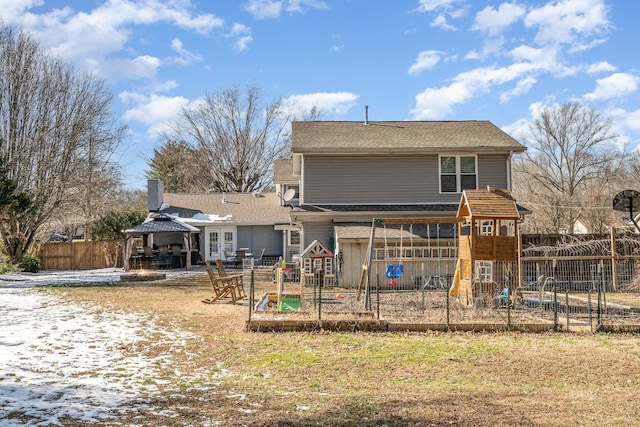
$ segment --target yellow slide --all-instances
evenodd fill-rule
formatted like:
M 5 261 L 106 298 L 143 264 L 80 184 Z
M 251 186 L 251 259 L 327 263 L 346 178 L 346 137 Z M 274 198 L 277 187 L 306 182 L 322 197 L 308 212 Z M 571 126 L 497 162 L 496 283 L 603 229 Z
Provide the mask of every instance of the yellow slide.
M 452 284 L 449 291 L 450 296 L 457 296 L 458 292 L 459 292 L 460 278 L 460 259 L 457 260 L 455 272 L 453 279 Z

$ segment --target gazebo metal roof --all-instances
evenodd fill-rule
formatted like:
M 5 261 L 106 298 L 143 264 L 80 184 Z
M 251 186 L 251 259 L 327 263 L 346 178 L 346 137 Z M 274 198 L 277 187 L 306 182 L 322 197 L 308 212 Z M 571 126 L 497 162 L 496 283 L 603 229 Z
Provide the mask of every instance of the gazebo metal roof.
M 154 218 L 132 228 L 125 230 L 125 234 L 146 234 L 170 232 L 191 233 L 197 233 L 201 231 L 198 228 L 182 222 L 166 214 L 158 214 Z

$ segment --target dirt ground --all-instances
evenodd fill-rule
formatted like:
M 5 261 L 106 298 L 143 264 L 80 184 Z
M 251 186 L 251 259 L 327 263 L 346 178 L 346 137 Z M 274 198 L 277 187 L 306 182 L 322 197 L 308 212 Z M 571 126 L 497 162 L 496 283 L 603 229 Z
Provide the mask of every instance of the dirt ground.
M 187 279 L 139 284 L 62 288 L 52 291 L 83 304 L 98 304 L 108 310 L 153 313 L 158 323 L 189 333 L 188 347 L 183 353 L 173 355 L 173 365 L 162 378 L 148 379 L 167 386 L 167 392 L 155 402 L 179 415 L 168 419 L 161 413 L 147 413 L 132 407 L 129 418 L 104 425 L 301 426 L 493 426 L 640 425 L 640 396 L 636 392 L 640 386 L 640 337 L 626 334 L 414 333 L 339 333 L 324 331 L 289 333 L 253 333 L 244 331 L 249 302 L 204 304 L 200 300 L 212 296 L 207 278 L 203 274 Z M 266 282 L 257 285 L 256 296 L 272 289 L 274 284 Z M 166 348 L 156 348 L 155 352 L 171 352 Z M 71 420 L 69 425 L 84 425 Z

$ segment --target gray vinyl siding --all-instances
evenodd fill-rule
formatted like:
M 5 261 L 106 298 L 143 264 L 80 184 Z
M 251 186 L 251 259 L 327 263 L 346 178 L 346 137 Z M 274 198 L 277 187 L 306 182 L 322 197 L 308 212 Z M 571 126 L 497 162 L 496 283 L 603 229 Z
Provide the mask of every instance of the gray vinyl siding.
M 329 222 L 305 222 L 303 228 L 303 245 L 302 250 L 306 249 L 314 240 L 317 240 L 325 246 L 329 251 L 330 249 L 329 241 L 335 234 L 332 222 L 328 221 Z
M 283 240 L 283 233 L 279 230 L 274 230 L 273 224 L 268 226 L 237 226 L 237 248 L 248 248 L 255 257 L 259 257 L 261 250 L 265 249 L 264 256 L 282 256 Z
M 489 185 L 494 186 L 498 189 L 507 189 L 508 180 L 507 179 L 507 169 L 506 165 L 507 155 L 478 155 L 478 189 L 484 189 Z
M 368 157 L 338 157 L 326 158 L 305 156 L 303 169 L 304 203 L 309 204 L 392 204 L 397 203 L 404 204 L 427 203 L 439 195 L 437 156 L 416 156 L 390 157 L 386 156 Z
M 433 156 L 405 156 L 399 157 L 377 156 L 362 157 L 352 156 L 326 158 L 315 156 L 305 156 L 304 161 L 303 195 L 305 204 L 410 204 L 433 203 L 457 203 L 460 197 L 460 193 L 439 194 L 439 180 L 438 155 Z M 478 188 L 484 188 L 488 185 L 493 185 L 497 188 L 507 189 L 507 180 L 506 155 L 478 155 Z

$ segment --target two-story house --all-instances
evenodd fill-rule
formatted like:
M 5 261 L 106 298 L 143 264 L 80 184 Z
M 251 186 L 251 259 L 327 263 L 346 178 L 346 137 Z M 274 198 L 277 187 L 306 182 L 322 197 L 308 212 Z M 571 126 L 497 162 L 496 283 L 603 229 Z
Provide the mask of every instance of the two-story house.
M 292 158 L 275 161 L 274 178 L 275 191 L 256 194 L 181 194 L 163 193 L 161 183 L 150 179 L 149 198 L 149 211 L 168 214 L 200 229 L 197 243 L 201 259 L 226 259 L 245 247 L 255 255 L 262 253 L 292 261 L 316 240 L 335 256 L 335 265 L 340 267 L 339 283 L 351 287 L 359 280 L 374 218 L 455 218 L 463 190 L 484 188 L 511 189 L 511 161 L 513 155 L 524 151 L 525 147 L 488 121 L 358 122 L 301 121 L 292 123 Z M 419 239 L 429 235 L 452 239 L 455 229 L 453 225 L 439 224 L 437 229 L 418 225 L 413 230 L 389 231 L 389 240 L 402 238 L 402 234 Z
M 513 155 L 525 151 L 525 147 L 489 121 L 357 122 L 302 121 L 292 123 L 292 151 L 291 170 L 280 174 L 287 177 L 286 188 L 296 188 L 297 205 L 290 211 L 291 223 L 300 227 L 301 249 L 317 240 L 336 255 L 336 263 L 341 266 L 341 279 L 343 286 L 353 286 L 358 280 L 367 248 L 373 219 L 378 217 L 395 218 L 455 218 L 462 191 L 466 189 L 479 189 L 489 187 L 511 190 L 511 161 Z

